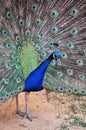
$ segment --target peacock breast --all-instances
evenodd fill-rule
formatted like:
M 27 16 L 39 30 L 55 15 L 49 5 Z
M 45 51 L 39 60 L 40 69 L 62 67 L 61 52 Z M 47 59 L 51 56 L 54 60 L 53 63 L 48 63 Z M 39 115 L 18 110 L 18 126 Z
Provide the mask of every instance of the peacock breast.
M 26 45 L 22 46 L 22 48 L 19 54 L 20 60 L 20 64 L 23 72 L 24 78 L 25 80 L 26 78 L 38 65 L 38 58 L 37 53 L 32 45 L 28 44 L 30 45 Z

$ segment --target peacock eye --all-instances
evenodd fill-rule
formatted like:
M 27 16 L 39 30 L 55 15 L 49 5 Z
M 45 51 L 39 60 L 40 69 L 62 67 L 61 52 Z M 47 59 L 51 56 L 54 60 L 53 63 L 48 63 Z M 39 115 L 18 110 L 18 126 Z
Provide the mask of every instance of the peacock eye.
M 67 89 L 66 92 L 67 94 L 71 94 L 72 92 L 72 90 L 71 89 Z
M 13 17 L 13 15 L 11 11 L 7 11 L 6 14 L 6 19 L 11 20 Z
M 17 58 L 16 54 L 12 53 L 11 52 L 11 57 L 12 59 L 16 59 Z
M 11 49 L 11 47 L 10 43 L 6 43 L 5 45 L 7 49 Z
M 63 92 L 64 90 L 65 89 L 61 86 L 59 86 L 58 89 L 58 91 Z
M 12 93 L 11 91 L 10 96 L 13 96 L 13 92 Z
M 10 83 L 9 82 L 9 79 L 5 79 L 4 82 L 6 84 Z
M 72 28 L 70 31 L 71 34 L 73 35 L 77 35 L 78 34 L 78 30 L 76 28 Z
M 19 21 L 19 26 L 22 27 L 24 26 L 24 20 L 21 18 Z
M 17 83 L 20 83 L 21 82 L 21 78 L 19 76 L 16 80 Z
M 56 87 L 55 90 L 58 91 L 58 87 Z
M 70 15 L 75 16 L 77 16 L 78 12 L 79 11 L 75 8 L 73 8 L 72 10 L 71 8 Z
M 9 93 L 6 93 L 5 97 L 6 96 L 7 99 L 9 97 Z
M 58 13 L 56 10 L 51 10 L 50 12 L 50 16 L 52 19 L 57 17 Z
M 86 94 L 85 91 L 86 90 L 81 90 L 81 94 L 84 95 Z
M 35 23 L 37 27 L 40 27 L 42 23 L 42 20 L 40 19 L 36 19 L 36 22 Z
M 85 78 L 85 76 L 81 74 L 79 76 L 80 80 L 84 80 Z
M 69 76 L 73 75 L 73 70 L 69 69 L 67 69 L 67 73 Z
M 18 46 L 17 50 L 19 51 L 17 52 L 20 52 L 22 48 L 20 47 L 22 46 Z
M 62 77 L 63 77 L 63 74 L 61 72 L 57 71 L 57 76 Z
M 36 45 L 35 48 L 38 52 L 40 50 L 40 46 Z
M 52 60 L 50 64 L 53 66 L 55 66 L 56 63 L 55 60 Z
M 53 46 L 53 42 L 50 42 L 49 45 L 51 48 Z
M 18 64 L 17 63 L 15 67 L 17 68 L 15 69 L 20 69 L 20 65 Z
M 83 60 L 81 59 L 79 59 L 76 61 L 79 66 L 82 66 L 83 64 Z
M 6 63 L 5 66 L 8 70 L 11 66 L 11 64 L 10 63 Z
M 18 44 L 21 40 L 20 36 L 16 36 L 16 42 L 18 42 Z
M 0 97 L 0 102 L 3 102 L 4 101 L 4 97 Z
M 79 91 L 75 88 L 73 88 L 74 95 L 75 94 L 79 93 L 77 92 Z
M 51 33 L 56 34 L 58 31 L 59 30 L 58 27 L 53 27 L 52 26 Z
M 52 40 L 50 43 L 49 41 L 49 45 L 48 43 L 49 47 L 54 47 L 54 43 L 53 45 L 54 42 Z
M 74 47 L 75 46 L 71 43 L 67 43 L 66 45 L 68 49 L 73 49 Z
M 67 59 L 67 54 L 66 53 L 62 53 L 61 56 L 63 59 Z
M 3 29 L 2 32 L 3 37 L 7 37 L 8 35 L 8 34 L 7 30 Z
M 29 37 L 31 34 L 30 30 L 28 30 L 30 29 L 26 30 L 25 35 L 27 37 Z
M 41 55 L 42 57 L 46 57 L 47 53 L 46 55 L 46 52 L 42 52 Z
M 18 89 L 18 91 L 21 91 L 22 89 L 23 88 L 19 86 Z
M 34 12 L 36 12 L 38 8 L 38 5 L 37 4 L 33 4 L 31 10 Z
M 41 35 L 37 35 L 36 37 L 36 41 L 39 42 L 41 41 Z

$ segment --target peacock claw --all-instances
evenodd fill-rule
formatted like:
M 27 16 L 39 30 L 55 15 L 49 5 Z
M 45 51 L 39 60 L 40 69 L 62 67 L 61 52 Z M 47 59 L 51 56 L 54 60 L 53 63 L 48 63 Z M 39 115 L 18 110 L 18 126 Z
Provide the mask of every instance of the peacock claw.
M 32 116 L 28 113 L 27 112 L 24 116 L 24 118 L 26 118 L 30 120 L 31 122 L 32 120 Z
M 33 118 L 37 118 L 39 117 L 35 117 L 29 114 L 30 113 L 25 113 L 24 118 L 26 118 L 30 120 L 31 122 Z

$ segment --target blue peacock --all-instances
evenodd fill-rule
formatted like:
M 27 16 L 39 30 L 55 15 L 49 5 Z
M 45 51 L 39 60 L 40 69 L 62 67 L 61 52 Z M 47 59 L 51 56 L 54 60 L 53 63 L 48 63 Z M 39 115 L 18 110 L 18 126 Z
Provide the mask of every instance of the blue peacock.
M 3 102 L 11 97 L 16 96 L 16 100 L 17 108 L 16 112 L 21 115 L 26 117 L 32 120 L 31 116 L 29 115 L 27 102 L 28 98 L 28 92 L 35 91 L 40 91 L 44 89 L 57 92 L 72 94 L 79 96 L 86 96 L 86 16 L 86 7 L 85 0 L 82 1 L 80 0 L 26 0 L 0 0 L 0 102 Z M 21 112 L 18 107 L 18 94 L 22 92 L 26 92 L 25 96 L 26 104 L 26 112 L 24 113 Z

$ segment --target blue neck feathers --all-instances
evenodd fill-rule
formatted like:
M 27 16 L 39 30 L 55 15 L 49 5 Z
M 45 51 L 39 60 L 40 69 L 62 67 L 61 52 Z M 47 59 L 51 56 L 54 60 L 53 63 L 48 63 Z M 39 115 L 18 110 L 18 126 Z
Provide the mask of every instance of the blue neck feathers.
M 34 91 L 39 91 L 43 89 L 42 84 L 44 76 L 45 73 L 47 68 L 48 68 L 48 66 L 53 58 L 53 54 L 52 54 L 44 61 L 33 71 L 29 74 L 25 81 L 25 86 L 24 91 L 29 91 L 27 92 Z
M 43 73 L 45 73 L 45 72 L 48 67 L 50 63 L 53 58 L 52 54 L 38 66 L 37 69 Z

